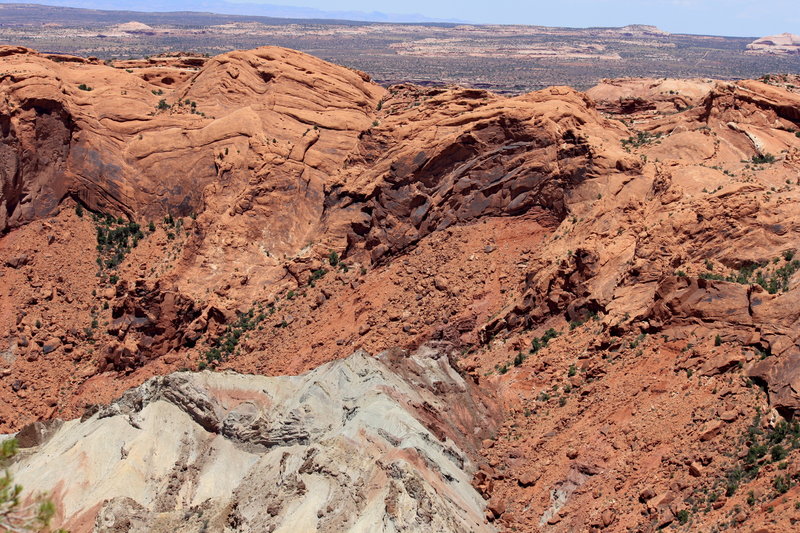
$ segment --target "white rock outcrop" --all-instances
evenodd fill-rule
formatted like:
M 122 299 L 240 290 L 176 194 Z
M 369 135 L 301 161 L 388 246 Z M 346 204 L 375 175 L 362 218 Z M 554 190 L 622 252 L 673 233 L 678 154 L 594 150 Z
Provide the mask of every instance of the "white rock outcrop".
M 180 532 L 214 531 L 269 532 L 482 532 L 495 531 L 484 519 L 484 499 L 470 486 L 474 465 L 464 448 L 475 447 L 492 423 L 488 407 L 474 398 L 473 385 L 455 371 L 445 355 L 432 348 L 422 348 L 412 355 L 395 349 L 374 358 L 361 351 L 297 377 L 267 377 L 224 372 L 180 373 L 154 378 L 82 420 L 68 421 L 50 430 L 26 431 L 27 435 L 40 435 L 42 442 L 29 438 L 11 471 L 26 491 L 49 491 L 61 510 L 57 522 L 73 531 Z

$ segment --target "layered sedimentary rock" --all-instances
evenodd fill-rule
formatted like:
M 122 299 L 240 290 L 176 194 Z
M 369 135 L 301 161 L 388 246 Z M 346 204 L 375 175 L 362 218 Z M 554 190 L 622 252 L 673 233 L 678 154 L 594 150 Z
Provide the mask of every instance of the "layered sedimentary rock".
M 38 438 L 22 439 L 22 455 L 13 467 L 16 479 L 31 490 L 49 490 L 59 505 L 58 523 L 77 531 L 377 531 L 494 531 L 484 520 L 484 501 L 471 485 L 476 446 L 492 429 L 492 410 L 483 403 L 475 387 L 452 368 L 444 351 L 430 346 L 410 355 L 397 349 L 374 358 L 362 351 L 301 376 L 273 378 L 232 373 L 180 373 L 154 378 L 81 419 L 57 425 L 35 425 L 22 431 Z
M 478 441 L 434 431 L 466 402 L 447 383 L 423 385 L 455 411 L 415 409 L 439 442 L 452 442 L 476 463 L 472 484 L 487 502 L 486 524 L 519 531 L 654 530 L 675 524 L 691 529 L 792 530 L 800 520 L 793 503 L 798 490 L 798 354 L 800 108 L 795 77 L 784 75 L 734 82 L 707 80 L 608 80 L 584 94 L 561 86 L 511 98 L 458 87 L 375 86 L 361 74 L 274 47 L 207 58 L 182 54 L 109 64 L 15 49 L 2 51 L 3 150 L 15 155 L 5 171 L 6 233 L 0 240 L 0 397 L 0 427 L 10 433 L 37 419 L 75 418 L 90 403 L 107 403 L 152 377 L 198 367 L 275 375 L 306 372 L 365 347 L 374 354 L 398 345 L 412 350 L 433 340 L 451 342 L 453 363 L 504 409 Z M 190 421 L 191 434 L 258 455 L 250 446 L 313 447 L 315 426 L 290 406 L 244 427 L 224 423 L 230 413 L 213 391 L 196 402 L 164 390 L 208 389 L 209 376 L 155 380 L 103 412 L 123 426 L 157 404 Z M 122 80 L 132 81 L 146 108 L 132 121 L 108 121 L 99 95 L 127 90 Z M 153 521 L 164 505 L 132 497 L 108 507 L 109 520 L 138 513 Z M 74 159 L 83 137 L 107 148 L 111 167 L 98 173 L 89 158 Z M 60 84 L 64 90 L 47 93 L 65 112 L 37 108 L 24 91 Z M 20 439 L 34 443 L 75 423 L 27 428 Z M 278 521 L 293 498 L 252 504 Z M 138 245 L 108 252 L 108 235 L 132 232 Z M 352 458 L 337 456 L 338 436 L 327 459 L 353 469 Z M 383 497 L 385 516 L 411 509 Z M 111 187 L 105 176 L 124 176 L 124 187 Z M 442 530 L 460 530 L 464 521 L 439 524 Z M 91 72 L 90 91 L 74 87 Z M 467 516 L 454 505 L 441 516 Z M 378 520 L 371 507 L 355 511 Z
M 789 33 L 784 33 L 776 35 L 763 37 L 747 45 L 748 52 L 753 53 L 785 55 L 791 55 L 800 54 L 800 36 Z

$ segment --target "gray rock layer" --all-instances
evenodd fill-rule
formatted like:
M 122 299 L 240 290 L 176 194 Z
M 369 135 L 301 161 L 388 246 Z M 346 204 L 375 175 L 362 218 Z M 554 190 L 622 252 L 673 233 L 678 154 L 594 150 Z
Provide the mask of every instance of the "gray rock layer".
M 492 427 L 490 409 L 477 399 L 472 385 L 453 369 L 446 356 L 431 347 L 412 354 L 392 350 L 374 358 L 361 351 L 301 376 L 272 378 L 232 373 L 180 373 L 154 378 L 87 418 L 55 425 L 45 441 L 23 450 L 12 472 L 28 491 L 49 491 L 60 507 L 58 522 L 74 531 L 125 532 L 192 531 L 297 532 L 494 531 L 484 518 L 484 501 L 471 485 L 474 448 Z

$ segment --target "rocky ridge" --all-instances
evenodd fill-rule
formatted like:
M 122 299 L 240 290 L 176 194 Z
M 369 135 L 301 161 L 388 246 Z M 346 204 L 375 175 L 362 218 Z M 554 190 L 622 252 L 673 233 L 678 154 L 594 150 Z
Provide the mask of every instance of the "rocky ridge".
M 361 351 L 301 376 L 269 378 L 231 373 L 178 373 L 149 380 L 109 405 L 56 427 L 41 422 L 22 431 L 22 435 L 37 433 L 37 438 L 23 440 L 22 455 L 12 467 L 18 481 L 33 490 L 50 490 L 59 505 L 58 525 L 77 531 L 268 531 L 494 531 L 483 518 L 483 500 L 470 484 L 474 463 L 469 453 L 492 429 L 491 409 L 477 400 L 478 392 L 451 367 L 443 348 L 425 347 L 413 355 L 397 350 L 373 357 Z

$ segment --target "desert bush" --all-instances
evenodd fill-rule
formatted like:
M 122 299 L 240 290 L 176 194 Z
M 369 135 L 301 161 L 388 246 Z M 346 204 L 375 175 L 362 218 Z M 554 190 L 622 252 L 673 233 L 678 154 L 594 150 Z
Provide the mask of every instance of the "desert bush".
M 776 161 L 776 157 L 771 154 L 767 153 L 766 154 L 758 155 L 752 157 L 750 161 L 751 164 L 759 165 L 764 164 L 771 164 Z
M 52 501 L 42 495 L 31 498 L 22 498 L 23 487 L 15 483 L 12 475 L 6 470 L 0 477 L 0 531 L 17 532 L 27 532 L 40 531 L 48 526 L 55 513 L 55 507 Z M 0 466 L 5 466 L 17 454 L 18 444 L 15 438 L 3 440 L 0 444 Z M 62 529 L 58 532 L 65 533 Z

